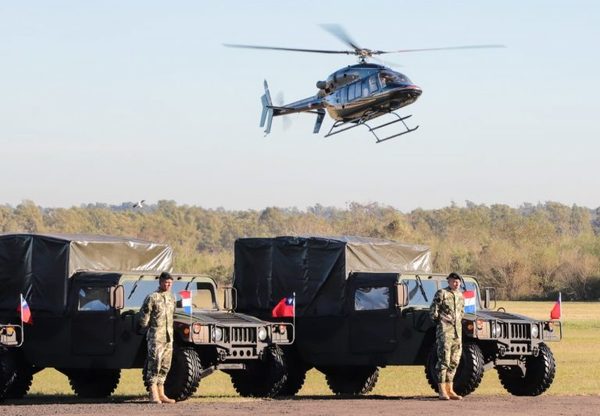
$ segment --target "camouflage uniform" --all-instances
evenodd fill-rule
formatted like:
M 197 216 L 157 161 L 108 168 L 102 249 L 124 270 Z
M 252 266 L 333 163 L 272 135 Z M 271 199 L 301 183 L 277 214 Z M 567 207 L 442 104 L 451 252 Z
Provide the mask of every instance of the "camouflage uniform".
M 141 328 L 148 328 L 147 337 L 147 343 L 148 353 L 146 363 L 146 382 L 150 385 L 154 384 L 163 385 L 165 381 L 171 365 L 173 346 L 173 318 L 175 307 L 175 298 L 170 291 L 157 291 L 148 295 L 145 300 L 141 309 L 140 324 Z
M 464 299 L 462 294 L 459 290 L 453 291 L 448 287 L 437 291 L 430 307 L 430 316 L 437 323 L 436 334 L 438 360 L 436 366 L 439 383 L 451 383 L 453 379 L 460 360 L 462 349 L 462 320 L 464 313 Z

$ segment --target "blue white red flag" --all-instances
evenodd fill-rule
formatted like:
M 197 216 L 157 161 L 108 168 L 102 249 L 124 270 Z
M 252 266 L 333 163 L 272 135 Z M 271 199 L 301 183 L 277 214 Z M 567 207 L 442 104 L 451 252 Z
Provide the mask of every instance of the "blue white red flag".
M 471 290 L 467 290 L 463 292 L 464 302 L 464 312 L 466 313 L 475 314 L 476 312 L 476 292 Z
M 29 306 L 22 294 L 20 296 L 20 304 L 18 308 L 18 312 L 19 310 L 21 314 L 21 319 L 23 323 L 32 324 L 32 320 L 31 311 Z
M 181 298 L 181 304 L 184 311 L 186 313 L 191 315 L 193 311 L 192 300 L 192 296 L 191 291 L 185 290 L 181 290 L 179 294 Z
M 561 299 L 561 294 L 559 291 L 558 299 L 553 308 L 551 311 L 550 316 L 551 319 L 561 319 L 562 310 Z
M 272 313 L 272 317 L 294 317 L 295 313 L 295 301 L 294 297 L 285 297 L 280 300 L 277 305 L 273 308 Z

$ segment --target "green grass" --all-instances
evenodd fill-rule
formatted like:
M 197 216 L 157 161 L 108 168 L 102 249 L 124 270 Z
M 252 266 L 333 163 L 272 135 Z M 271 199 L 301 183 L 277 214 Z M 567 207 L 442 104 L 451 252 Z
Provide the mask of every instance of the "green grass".
M 583 303 L 563 302 L 563 341 L 548 344 L 557 360 L 557 374 L 553 384 L 546 394 L 557 395 L 597 394 L 600 390 L 600 380 L 597 376 L 600 371 L 600 354 L 597 349 L 600 344 L 600 303 Z M 434 394 L 426 381 L 422 365 L 421 366 L 389 367 L 381 370 L 378 383 L 372 394 L 390 396 L 426 396 Z M 47 369 L 35 375 L 30 394 L 47 395 L 72 395 L 67 378 L 54 370 Z M 226 400 L 237 397 L 228 376 L 220 371 L 202 380 L 196 397 L 206 400 Z M 498 302 L 497 307 L 503 306 L 509 311 L 541 319 L 548 319 L 553 302 Z M 145 394 L 142 382 L 140 370 L 124 370 L 118 387 L 115 394 L 119 396 L 141 396 Z M 311 370 L 307 376 L 306 382 L 299 394 L 313 396 L 330 395 L 324 376 L 316 370 Z M 494 370 L 490 370 L 485 373 L 482 383 L 475 393 L 480 395 L 507 394 L 502 387 Z

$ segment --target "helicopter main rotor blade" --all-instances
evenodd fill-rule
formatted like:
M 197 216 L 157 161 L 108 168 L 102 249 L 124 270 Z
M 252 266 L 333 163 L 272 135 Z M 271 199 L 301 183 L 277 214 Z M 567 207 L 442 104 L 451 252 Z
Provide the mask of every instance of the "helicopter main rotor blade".
M 335 24 L 321 24 L 320 26 L 325 30 L 345 43 L 357 51 L 364 49 L 360 47 L 354 42 L 343 28 L 342 26 Z
M 451 50 L 464 49 L 471 49 L 494 48 L 505 48 L 506 45 L 492 44 L 490 45 L 471 45 L 448 47 L 429 48 L 413 49 L 408 49 L 389 51 L 372 51 L 372 55 L 376 55 L 394 53 L 414 52 L 429 51 Z
M 232 44 L 222 44 L 227 47 L 238 48 L 256 49 L 269 50 L 290 51 L 299 52 L 320 53 L 331 54 L 343 54 L 352 55 L 356 54 L 355 51 L 347 51 L 349 50 L 341 51 L 328 50 L 312 49 L 290 48 L 282 47 L 278 47 L 264 46 L 254 45 Z

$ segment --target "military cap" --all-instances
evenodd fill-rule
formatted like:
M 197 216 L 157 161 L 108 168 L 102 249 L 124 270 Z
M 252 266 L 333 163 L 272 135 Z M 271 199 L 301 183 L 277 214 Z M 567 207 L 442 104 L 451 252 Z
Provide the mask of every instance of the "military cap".
M 166 272 L 162 272 L 159 277 L 160 280 L 173 280 L 173 279 L 172 275 L 168 272 L 164 271 Z

